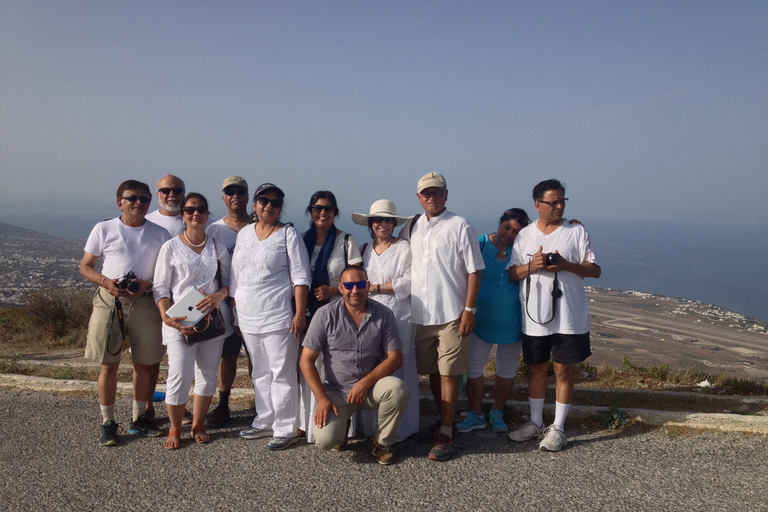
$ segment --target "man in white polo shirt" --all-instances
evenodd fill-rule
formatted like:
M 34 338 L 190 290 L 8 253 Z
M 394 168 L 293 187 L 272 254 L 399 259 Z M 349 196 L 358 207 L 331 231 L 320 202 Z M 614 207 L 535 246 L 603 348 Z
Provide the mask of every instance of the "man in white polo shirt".
M 458 397 L 458 377 L 467 371 L 471 333 L 474 328 L 475 305 L 484 264 L 476 232 L 467 220 L 448 211 L 445 206 L 448 195 L 446 181 L 439 173 L 431 172 L 420 178 L 417 187 L 417 197 L 425 212 L 416 221 L 410 237 L 412 255 L 411 282 L 411 305 L 412 321 L 416 326 L 416 349 L 418 373 L 429 375 L 432 392 L 441 414 L 441 420 L 429 438 L 435 443 L 429 454 L 430 460 L 447 461 L 457 449 L 452 440 L 453 423 Z
M 163 434 L 146 415 L 147 404 L 151 402 L 153 390 L 153 375 L 157 374 L 163 355 L 161 328 L 162 321 L 151 292 L 156 260 L 161 247 L 170 237 L 167 230 L 145 219 L 151 198 L 149 187 L 141 182 L 129 180 L 122 183 L 117 190 L 117 205 L 123 214 L 119 217 L 98 223 L 93 229 L 86 243 L 84 255 L 80 265 L 80 273 L 89 281 L 99 286 L 93 300 L 93 309 L 88 328 L 85 357 L 101 364 L 98 382 L 98 395 L 103 421 L 99 443 L 103 446 L 116 446 L 118 427 L 115 414 L 117 375 L 124 338 L 129 339 L 134 370 L 133 382 L 134 386 L 133 418 L 128 432 L 153 437 Z M 103 266 L 100 272 L 95 269 L 98 258 L 103 258 Z

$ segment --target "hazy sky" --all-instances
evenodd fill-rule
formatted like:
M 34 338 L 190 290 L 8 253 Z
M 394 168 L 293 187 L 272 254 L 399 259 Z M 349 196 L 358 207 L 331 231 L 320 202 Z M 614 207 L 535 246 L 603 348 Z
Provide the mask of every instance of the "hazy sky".
M 439 171 L 449 180 L 449 208 L 471 219 L 496 218 L 506 207 L 521 206 L 533 213 L 530 190 L 540 180 L 556 176 L 567 184 L 568 215 L 582 220 L 635 218 L 767 223 L 768 215 L 768 2 L 760 1 L 453 2 L 281 1 L 270 2 L 0 1 L 0 220 L 54 233 L 85 237 L 94 222 L 118 213 L 113 196 L 119 182 L 132 177 L 154 185 L 161 174 L 174 173 L 186 180 L 188 190 L 206 193 L 218 217 L 226 212 L 219 202 L 221 180 L 232 173 L 244 176 L 254 188 L 263 181 L 275 182 L 287 192 L 285 218 L 303 226 L 308 221 L 300 214 L 315 189 L 331 189 L 339 198 L 344 228 L 352 211 L 365 211 L 376 198 L 392 198 L 403 215 L 418 212 L 414 184 L 424 172 Z

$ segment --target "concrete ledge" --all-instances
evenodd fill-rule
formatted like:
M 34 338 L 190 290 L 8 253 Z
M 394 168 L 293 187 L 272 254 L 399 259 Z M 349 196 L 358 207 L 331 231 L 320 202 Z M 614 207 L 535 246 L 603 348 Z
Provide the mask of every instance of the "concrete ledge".
M 627 416 L 639 422 L 654 426 L 674 426 L 708 430 L 768 434 L 768 416 L 760 416 L 714 413 L 701 413 L 678 411 L 661 411 L 641 409 L 629 409 L 619 408 L 619 410 L 626 412 Z M 97 390 L 96 382 L 91 381 L 54 379 L 42 377 L 8 374 L 0 374 L 0 387 L 41 392 L 84 392 L 96 394 Z M 590 419 L 599 417 L 609 411 L 608 407 L 572 405 L 568 418 Z M 118 383 L 117 394 L 121 397 L 131 397 L 133 392 L 132 383 Z M 253 390 L 235 387 L 232 391 L 232 398 L 252 398 Z M 520 410 L 528 411 L 528 403 L 521 401 L 511 401 L 507 404 Z M 554 416 L 554 404 L 545 404 L 545 411 L 549 416 Z M 421 400 L 432 400 L 432 396 L 423 394 Z M 159 384 L 156 390 L 166 391 L 165 385 Z M 459 402 L 466 402 L 465 398 Z

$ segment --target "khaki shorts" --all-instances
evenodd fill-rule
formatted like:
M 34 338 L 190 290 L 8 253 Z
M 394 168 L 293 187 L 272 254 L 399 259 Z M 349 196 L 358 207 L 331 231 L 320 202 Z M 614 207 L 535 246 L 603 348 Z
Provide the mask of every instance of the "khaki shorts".
M 101 363 L 110 363 L 119 362 L 121 355 L 119 351 L 121 344 L 124 349 L 130 347 L 132 359 L 135 363 L 152 365 L 159 363 L 163 359 L 162 331 L 162 321 L 157 307 L 152 297 L 121 298 L 123 318 L 127 339 L 123 340 L 117 315 L 113 313 L 115 309 L 115 297 L 110 294 L 106 288 L 99 287 L 94 296 L 93 303 L 93 311 L 89 322 L 85 354 L 86 358 Z M 109 337 L 109 350 L 104 350 Z M 111 326 L 112 336 L 107 335 Z
M 418 373 L 424 375 L 436 373 L 446 376 L 461 375 L 467 372 L 469 358 L 471 337 L 460 337 L 458 333 L 460 324 L 460 318 L 455 321 L 440 325 L 432 325 L 428 326 L 416 325 L 416 340 L 415 338 L 417 366 Z

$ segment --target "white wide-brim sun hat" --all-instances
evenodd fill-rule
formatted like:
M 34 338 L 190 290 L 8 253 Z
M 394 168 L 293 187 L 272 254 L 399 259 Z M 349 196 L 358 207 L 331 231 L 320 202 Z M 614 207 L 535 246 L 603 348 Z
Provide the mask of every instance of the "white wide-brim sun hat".
M 410 217 L 397 216 L 395 204 L 391 201 L 386 199 L 376 200 L 371 206 L 369 214 L 353 213 L 351 216 L 354 223 L 363 226 L 368 226 L 368 220 L 372 217 L 386 217 L 396 219 L 396 227 L 406 222 Z

